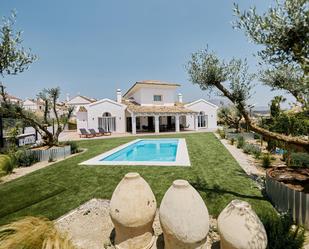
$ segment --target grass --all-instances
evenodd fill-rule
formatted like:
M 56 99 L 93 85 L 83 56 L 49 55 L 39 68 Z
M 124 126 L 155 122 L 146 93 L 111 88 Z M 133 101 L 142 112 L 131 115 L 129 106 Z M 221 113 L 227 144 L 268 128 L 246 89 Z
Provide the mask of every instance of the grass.
M 114 189 L 125 173 L 134 171 L 139 172 L 150 185 L 157 199 L 158 206 L 166 191 L 175 179 L 186 179 L 198 189 L 212 215 L 217 216 L 232 199 L 241 199 L 250 202 L 259 216 L 274 210 L 269 202 L 265 200 L 260 191 L 252 180 L 247 176 L 234 159 L 215 136 L 211 133 L 193 133 L 191 134 L 168 135 L 160 137 L 180 137 L 185 138 L 187 143 L 192 167 L 162 167 L 128 166 L 83 166 L 78 164 L 103 152 L 135 139 L 135 137 L 113 138 L 101 140 L 86 140 L 78 142 L 82 148 L 88 148 L 86 152 L 7 183 L 0 185 L 0 224 L 4 224 L 16 218 L 28 215 L 44 216 L 50 219 L 55 219 L 93 198 L 99 198 L 110 199 Z

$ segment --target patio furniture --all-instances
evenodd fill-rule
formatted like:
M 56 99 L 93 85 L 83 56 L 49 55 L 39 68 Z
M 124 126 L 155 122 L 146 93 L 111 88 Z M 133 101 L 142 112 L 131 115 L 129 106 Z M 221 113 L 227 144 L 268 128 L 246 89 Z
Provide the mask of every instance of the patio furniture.
M 102 136 L 103 134 L 104 133 L 98 132 L 97 132 L 93 129 L 89 129 L 89 132 L 94 136 Z
M 80 130 L 80 134 L 79 134 L 81 138 L 84 137 L 86 138 L 93 137 L 93 135 L 91 133 L 87 132 L 87 130 L 83 128 L 80 128 L 82 129 L 78 129 Z
M 101 134 L 106 135 L 111 135 L 111 132 L 109 131 L 107 131 L 103 128 L 99 127 L 98 129 Z

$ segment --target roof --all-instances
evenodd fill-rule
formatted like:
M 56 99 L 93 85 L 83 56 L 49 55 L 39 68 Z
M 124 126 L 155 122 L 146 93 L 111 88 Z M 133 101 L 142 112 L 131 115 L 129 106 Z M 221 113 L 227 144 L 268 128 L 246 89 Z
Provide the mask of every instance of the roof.
M 186 108 L 182 105 L 177 103 L 173 106 L 142 106 L 139 104 L 133 101 L 127 100 L 124 99 L 122 103 L 126 105 L 127 106 L 127 110 L 134 113 L 177 113 L 190 114 L 197 113 L 194 111 L 190 110 Z
M 87 110 L 84 106 L 80 106 L 78 112 L 87 112 Z
M 210 102 L 205 100 L 206 99 L 198 99 L 198 100 L 188 103 L 185 104 L 186 107 L 189 106 L 196 104 L 200 102 L 203 102 L 215 108 L 218 108 L 218 106 Z
M 136 86 L 145 85 L 150 86 L 148 85 L 161 86 L 166 86 L 177 87 L 181 86 L 181 85 L 177 83 L 173 83 L 161 81 L 155 80 L 144 80 L 142 81 L 137 81 L 132 87 L 128 89 L 126 93 L 125 92 L 124 97 L 136 87 Z
M 98 101 L 97 100 L 93 98 L 90 98 L 82 95 L 78 95 L 74 97 L 67 102 L 69 102 L 78 97 L 79 97 L 91 103 Z

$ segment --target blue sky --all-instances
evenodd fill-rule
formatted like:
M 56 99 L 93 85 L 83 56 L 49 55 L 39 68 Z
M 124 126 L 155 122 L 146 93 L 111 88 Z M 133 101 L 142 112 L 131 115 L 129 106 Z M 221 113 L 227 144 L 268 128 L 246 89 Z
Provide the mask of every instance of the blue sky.
M 256 50 L 258 46 L 249 43 L 242 31 L 233 30 L 231 23 L 233 19 L 233 1 L 189 0 L 138 0 L 122 1 L 90 0 L 86 1 L 78 0 L 55 0 L 51 1 L 43 0 L 0 0 L 0 16 L 8 16 L 13 8 L 17 11 L 17 22 L 16 27 L 23 30 L 24 46 L 29 47 L 39 56 L 39 60 L 32 64 L 29 70 L 17 76 L 9 76 L 3 79 L 10 93 L 23 98 L 34 97 L 39 90 L 46 87 L 60 86 L 64 97 L 67 92 L 71 97 L 79 93 L 90 97 L 101 98 L 115 98 L 115 92 L 118 87 L 124 91 L 137 80 L 152 79 L 181 83 L 182 87 L 178 91 L 183 93 L 185 102 L 198 98 L 209 98 L 209 94 L 190 83 L 184 67 L 192 52 L 205 48 L 207 45 L 222 58 L 229 59 L 233 57 L 248 58 L 250 67 L 253 72 L 257 70 L 257 59 L 252 55 Z M 258 86 L 251 102 L 259 106 L 267 105 L 272 96 L 279 93 L 270 92 L 269 88 Z M 255 4 L 262 12 L 273 2 L 268 0 L 261 1 L 235 0 L 244 9 Z

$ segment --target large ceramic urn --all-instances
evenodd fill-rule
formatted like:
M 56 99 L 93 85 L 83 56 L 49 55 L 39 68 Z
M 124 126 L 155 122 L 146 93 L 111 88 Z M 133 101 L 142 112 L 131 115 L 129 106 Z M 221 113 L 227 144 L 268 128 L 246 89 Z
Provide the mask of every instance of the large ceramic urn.
M 115 228 L 115 247 L 118 249 L 149 249 L 153 244 L 155 239 L 152 226 L 156 211 L 156 199 L 148 183 L 137 173 L 127 173 L 117 186 L 113 193 L 110 204 L 110 215 Z
M 207 208 L 203 200 L 197 191 L 185 180 L 175 180 L 170 188 L 168 189 L 163 198 L 160 206 L 159 215 L 161 226 L 163 231 L 164 239 L 165 249 L 200 249 L 205 248 L 206 239 L 209 229 L 209 216 Z
M 263 225 L 256 214 L 252 209 L 249 203 L 244 201 L 236 200 L 232 200 L 228 205 L 220 214 L 218 218 L 218 229 L 220 234 L 221 242 L 221 249 L 265 249 L 267 245 L 267 237 L 265 229 Z

